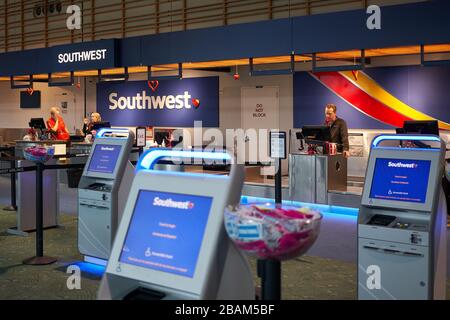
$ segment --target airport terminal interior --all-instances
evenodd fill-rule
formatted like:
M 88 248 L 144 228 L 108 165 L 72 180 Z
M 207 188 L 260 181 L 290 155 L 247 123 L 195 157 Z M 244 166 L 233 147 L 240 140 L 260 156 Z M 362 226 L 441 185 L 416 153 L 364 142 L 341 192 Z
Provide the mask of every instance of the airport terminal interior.
M 0 300 L 450 300 L 450 107 L 448 95 L 450 87 L 450 1 L 433 0 L 279 0 L 265 1 L 243 0 L 44 0 L 1 0 L 0 9 Z

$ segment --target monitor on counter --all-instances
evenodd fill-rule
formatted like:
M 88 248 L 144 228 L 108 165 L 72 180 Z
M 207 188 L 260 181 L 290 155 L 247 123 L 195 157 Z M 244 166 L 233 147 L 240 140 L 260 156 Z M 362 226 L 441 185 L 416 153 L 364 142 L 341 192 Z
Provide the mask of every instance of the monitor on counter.
M 87 171 L 91 174 L 94 173 L 104 174 L 108 174 L 112 175 L 115 171 L 116 165 L 120 156 L 121 152 L 122 146 L 117 144 L 99 144 L 94 145 L 94 150 L 92 154 L 89 162 Z
M 92 129 L 96 131 L 98 131 L 103 128 L 110 128 L 111 126 L 109 122 L 96 122 L 98 123 L 94 123 Z
M 436 120 L 422 120 L 420 121 L 404 121 L 403 130 L 404 128 L 404 133 L 411 134 L 427 134 L 439 136 L 439 130 L 438 121 Z
M 46 129 L 46 125 L 44 119 L 42 118 L 31 118 L 29 123 L 29 127 L 32 128 L 37 129 L 44 130 Z
M 302 136 L 303 134 L 305 140 L 308 141 L 326 142 L 331 140 L 331 134 L 330 127 L 323 125 L 319 126 L 303 126 L 302 129 Z
M 212 197 L 183 194 L 146 190 L 140 190 L 131 219 L 128 231 L 126 235 L 119 261 L 141 267 L 192 278 L 195 272 L 197 261 L 212 203 Z

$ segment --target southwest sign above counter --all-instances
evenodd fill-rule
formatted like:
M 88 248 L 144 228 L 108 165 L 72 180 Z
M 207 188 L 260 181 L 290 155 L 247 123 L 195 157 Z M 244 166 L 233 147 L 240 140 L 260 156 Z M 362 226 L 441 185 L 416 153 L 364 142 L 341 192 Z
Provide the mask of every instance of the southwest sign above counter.
M 0 75 L 16 76 L 34 74 L 44 74 L 57 72 L 91 70 L 115 68 L 119 66 L 121 61 L 119 49 L 118 40 L 114 39 L 109 39 L 90 42 L 78 43 L 67 45 L 63 45 L 47 48 L 5 53 L 0 55 Z
M 51 51 L 52 55 L 51 57 L 52 69 L 55 73 L 56 71 L 79 70 L 102 69 L 114 67 L 118 65 L 117 44 L 116 40 L 112 39 L 110 40 L 105 40 L 94 42 L 74 44 L 70 46 L 61 46 L 53 47 Z
M 110 82 L 97 83 L 97 110 L 105 121 L 109 121 L 113 126 L 149 126 L 182 127 L 194 127 L 194 121 L 202 121 L 202 127 L 219 127 L 219 77 L 204 77 L 200 78 L 168 79 L 157 81 L 144 81 Z

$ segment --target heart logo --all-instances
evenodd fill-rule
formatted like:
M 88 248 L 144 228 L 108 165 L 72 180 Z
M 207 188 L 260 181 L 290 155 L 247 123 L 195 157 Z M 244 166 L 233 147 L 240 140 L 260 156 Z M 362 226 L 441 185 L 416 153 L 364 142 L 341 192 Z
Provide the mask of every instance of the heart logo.
M 30 96 L 34 93 L 34 89 L 32 88 L 27 88 L 26 90 L 27 92 Z
M 240 79 L 240 75 L 236 73 L 236 74 L 233 75 L 234 80 L 239 80 Z
M 155 92 L 159 85 L 159 81 L 157 80 L 151 80 L 153 81 L 148 81 L 148 85 L 150 89 L 154 92 Z
M 353 78 L 354 76 L 355 80 L 356 82 L 358 80 L 359 70 L 352 70 Z
M 192 99 L 192 103 L 196 109 L 197 108 L 200 106 L 200 100 L 198 99 L 194 99 L 196 98 Z

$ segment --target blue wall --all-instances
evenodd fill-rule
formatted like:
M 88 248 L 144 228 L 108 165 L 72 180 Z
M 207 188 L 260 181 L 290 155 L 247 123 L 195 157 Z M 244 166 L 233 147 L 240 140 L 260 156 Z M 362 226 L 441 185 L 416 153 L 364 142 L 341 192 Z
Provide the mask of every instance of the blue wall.
M 394 67 L 372 68 L 363 71 L 367 74 L 386 90 L 405 103 L 418 110 L 433 117 L 446 122 L 450 122 L 450 101 L 449 97 L 450 87 L 450 66 L 440 66 L 430 67 L 410 66 L 408 67 Z M 384 129 L 392 129 L 392 127 L 384 124 L 358 111 L 322 84 L 308 72 L 297 72 L 294 76 L 293 84 L 294 88 L 294 117 L 293 126 L 298 129 L 304 125 L 322 124 L 324 120 L 324 106 L 329 103 L 335 103 L 338 108 L 338 115 L 346 120 L 349 128 Z

